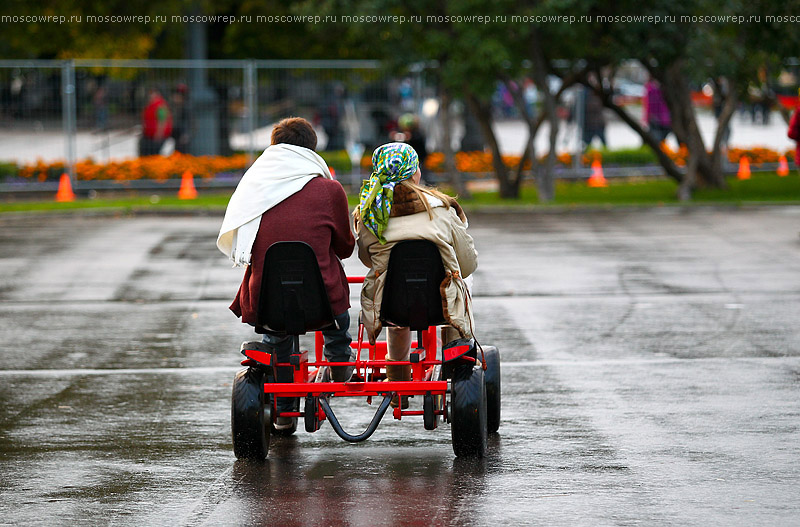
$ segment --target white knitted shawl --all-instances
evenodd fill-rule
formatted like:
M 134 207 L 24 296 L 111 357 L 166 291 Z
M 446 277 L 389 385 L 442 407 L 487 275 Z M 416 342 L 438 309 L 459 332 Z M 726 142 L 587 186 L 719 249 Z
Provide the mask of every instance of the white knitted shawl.
M 229 201 L 217 241 L 217 247 L 238 266 L 249 266 L 252 247 L 259 229 L 261 216 L 265 212 L 300 190 L 312 179 L 320 176 L 332 179 L 328 166 L 320 156 L 310 149 L 288 144 L 270 145 L 245 173 Z

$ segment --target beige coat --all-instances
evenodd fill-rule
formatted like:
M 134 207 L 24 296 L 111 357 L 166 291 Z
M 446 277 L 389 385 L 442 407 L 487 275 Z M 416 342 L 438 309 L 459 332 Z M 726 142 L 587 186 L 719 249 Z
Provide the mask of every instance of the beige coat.
M 387 228 L 382 232 L 388 243 L 382 245 L 372 233 L 357 221 L 355 226 L 359 259 L 370 269 L 366 276 L 361 295 L 362 318 L 370 343 L 374 343 L 381 331 L 380 311 L 387 268 L 391 249 L 397 243 L 404 240 L 424 239 L 436 242 L 441 254 L 446 276 L 440 287 L 442 295 L 444 315 L 449 324 L 463 337 L 473 337 L 474 326 L 468 289 L 463 279 L 473 273 L 477 266 L 477 255 L 472 237 L 466 231 L 466 218 L 454 199 L 450 202 L 454 205 L 447 209 L 439 200 L 432 198 L 438 204 L 432 208 L 432 219 L 415 193 L 403 185 L 396 185 L 394 192 L 393 208 Z

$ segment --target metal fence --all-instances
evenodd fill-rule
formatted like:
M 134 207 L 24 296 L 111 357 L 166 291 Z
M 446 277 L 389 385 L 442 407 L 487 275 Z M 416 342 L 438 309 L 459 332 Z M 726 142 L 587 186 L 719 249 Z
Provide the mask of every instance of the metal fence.
M 387 140 L 401 113 L 413 113 L 420 117 L 430 151 L 440 148 L 437 88 L 425 67 L 412 68 L 409 74 L 391 76 L 374 61 L 251 61 L 115 60 L 25 61 L 0 60 L 0 162 L 11 161 L 21 164 L 61 160 L 74 179 L 76 161 L 89 158 L 97 162 L 134 158 L 144 153 L 168 154 L 176 150 L 198 155 L 227 155 L 243 151 L 251 160 L 268 145 L 272 123 L 289 114 L 308 118 L 318 130 L 321 150 L 345 150 L 356 161 L 363 152 Z M 764 146 L 778 150 L 792 147 L 777 113 L 770 122 L 753 123 L 746 114 L 737 114 L 731 125 L 731 144 L 743 147 Z M 565 93 L 557 150 L 573 154 L 572 169 L 589 170 L 580 166 L 584 121 L 581 88 Z M 504 153 L 518 155 L 524 148 L 528 129 L 499 87 L 494 102 L 496 131 Z M 171 130 L 148 142 L 145 111 L 155 96 L 162 98 L 171 118 Z M 454 147 L 469 143 L 480 147 L 483 143 L 477 124 L 466 114 L 463 105 L 454 111 Z M 642 142 L 626 125 L 606 112 L 605 137 L 610 148 L 637 146 Z M 715 120 L 710 109 L 699 109 L 700 124 L 706 136 L 713 135 Z M 548 128 L 545 123 L 534 140 L 540 157 L 548 150 Z M 540 103 L 534 90 L 529 94 L 526 83 L 526 98 L 533 112 Z M 643 168 L 634 166 L 609 172 L 623 176 Z M 357 184 L 357 160 L 350 176 Z M 630 110 L 633 115 L 642 110 L 634 103 Z M 644 172 L 661 173 L 657 168 L 651 167 Z
M 0 161 L 28 162 L 64 160 L 66 170 L 74 177 L 75 160 L 91 158 L 97 162 L 130 158 L 147 153 L 169 154 L 175 150 L 196 155 L 227 155 L 244 151 L 251 159 L 268 145 L 272 124 L 289 114 L 310 119 L 319 133 L 319 149 L 360 151 L 381 142 L 401 112 L 420 112 L 422 99 L 434 96 L 435 89 L 425 83 L 423 70 L 398 78 L 387 76 L 375 61 L 184 61 L 78 60 L 70 61 L 0 61 Z M 148 142 L 147 107 L 160 96 L 169 115 L 170 126 Z

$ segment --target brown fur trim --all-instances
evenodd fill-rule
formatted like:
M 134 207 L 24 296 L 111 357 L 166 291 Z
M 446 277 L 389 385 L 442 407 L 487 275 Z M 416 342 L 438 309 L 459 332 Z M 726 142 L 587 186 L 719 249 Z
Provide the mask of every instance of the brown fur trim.
M 442 305 L 442 312 L 447 324 L 453 326 L 452 321 L 448 309 L 446 293 L 446 289 L 452 281 L 453 277 L 451 272 L 447 271 L 445 277 L 440 285 L 440 293 Z
M 400 217 L 415 214 L 421 212 L 426 211 L 425 205 L 420 199 L 415 191 L 403 185 L 396 185 L 394 191 L 394 197 L 390 217 Z M 455 198 L 449 197 L 448 201 L 450 206 L 454 208 L 458 216 L 463 220 L 465 216 L 462 208 Z
M 447 303 L 446 289 L 454 279 L 460 279 L 458 271 L 455 272 L 447 271 L 445 277 L 440 285 L 440 294 L 442 301 L 442 310 L 444 318 L 448 325 L 452 327 L 455 331 L 459 333 L 462 338 L 469 338 L 460 328 L 453 324 L 452 319 L 449 313 Z
M 461 206 L 460 205 L 456 200 L 456 199 L 451 197 L 449 201 L 450 201 L 450 206 L 454 208 L 457 214 L 462 221 L 463 221 L 467 218 L 466 217 Z
M 398 217 L 410 215 L 426 211 L 424 204 L 414 190 L 408 188 L 403 185 L 396 185 L 394 191 L 394 197 L 390 217 Z

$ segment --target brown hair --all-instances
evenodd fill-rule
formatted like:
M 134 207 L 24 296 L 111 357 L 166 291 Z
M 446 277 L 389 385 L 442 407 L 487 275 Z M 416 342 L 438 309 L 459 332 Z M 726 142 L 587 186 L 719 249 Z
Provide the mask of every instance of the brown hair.
M 414 191 L 425 207 L 430 219 L 433 219 L 433 216 L 430 204 L 423 194 L 427 194 L 439 199 L 443 204 L 445 208 L 449 209 L 452 198 L 435 188 L 421 185 L 414 183 L 410 178 L 401 182 L 400 184 L 405 186 Z
M 284 143 L 303 147 L 314 150 L 317 144 L 317 136 L 311 124 L 305 119 L 297 117 L 290 117 L 284 119 L 277 123 L 273 129 L 271 136 L 271 144 L 275 144 Z

